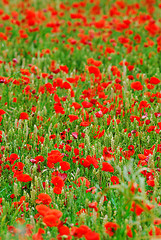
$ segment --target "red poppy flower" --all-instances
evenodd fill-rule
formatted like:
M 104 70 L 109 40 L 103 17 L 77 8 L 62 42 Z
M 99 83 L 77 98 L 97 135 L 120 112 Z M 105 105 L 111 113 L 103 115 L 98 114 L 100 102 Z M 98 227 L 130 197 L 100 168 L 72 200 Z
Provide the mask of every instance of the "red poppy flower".
M 139 104 L 139 109 L 145 108 L 143 109 L 147 108 L 150 108 L 150 103 L 149 105 L 147 101 L 141 101 Z
M 8 225 L 7 227 L 9 232 L 14 236 L 18 231 L 14 226 L 10 226 Z
M 155 181 L 153 180 L 148 180 L 147 183 L 149 186 L 154 187 L 155 185 Z
M 18 155 L 14 153 L 12 153 L 9 158 L 9 160 L 11 164 L 11 165 L 18 159 L 19 159 Z
M 119 178 L 116 176 L 112 176 L 111 179 L 110 179 L 113 184 L 114 185 L 119 184 Z
M 96 231 L 91 231 L 91 230 L 87 232 L 84 236 L 86 240 L 100 240 L 100 236 L 99 233 L 94 232 Z
M 101 111 L 99 111 L 95 113 L 95 115 L 98 119 L 99 118 L 103 117 L 103 112 Z
M 80 161 L 81 165 L 85 166 L 83 167 L 88 167 L 88 169 L 91 165 L 95 166 L 93 167 L 97 169 L 99 166 L 98 167 L 98 162 L 96 158 L 89 155 L 85 158 L 81 158 Z
M 150 84 L 147 84 L 147 87 L 149 90 L 154 89 L 154 85 Z
M 93 58 L 89 58 L 88 60 L 87 58 L 87 64 L 90 65 L 90 64 L 96 66 L 97 67 L 101 65 L 103 63 L 100 61 L 94 60 Z
M 48 74 L 46 73 L 41 73 L 42 77 L 44 78 L 48 77 Z
M 149 235 L 152 236 L 156 236 L 158 240 L 161 236 L 161 229 L 155 226 L 154 225 L 154 231 L 152 228 L 149 232 Z M 159 237 L 159 238 L 158 239 L 158 237 Z
M 84 108 L 89 108 L 93 106 L 93 104 L 89 102 L 85 101 L 83 102 L 82 103 L 82 104 Z
M 161 144 L 158 144 L 157 148 L 157 152 L 161 153 Z
M 37 156 L 35 157 L 36 163 L 41 162 L 43 162 L 45 160 L 43 156 Z
M 60 236 L 67 235 L 71 234 L 70 233 L 70 229 L 66 226 L 61 226 L 59 227 L 58 228 L 58 229 Z
M 40 86 L 38 92 L 42 94 L 46 93 L 45 92 L 45 87 L 44 86 Z
M 17 176 L 17 180 L 21 182 L 28 182 L 32 181 L 32 178 L 27 174 L 21 174 Z
M 84 233 L 85 234 L 90 230 L 89 227 L 85 226 L 86 225 L 82 225 L 78 228 L 76 227 L 72 227 L 71 230 L 71 235 L 75 237 L 75 238 L 79 238 L 83 237 Z
M 72 105 L 75 109 L 76 110 L 80 109 L 81 107 L 81 105 L 79 103 L 75 102 L 73 102 L 71 106 L 72 108 Z
M 160 83 L 161 81 L 157 78 L 155 77 L 151 77 L 150 79 L 150 83 L 156 85 Z
M 45 232 L 44 229 L 40 228 L 39 227 L 37 234 L 36 232 L 33 236 L 32 234 L 32 239 L 35 240 L 43 240 L 42 234 L 46 233 Z
M 47 226 L 52 227 L 57 227 L 60 223 L 61 222 L 57 216 L 55 215 L 48 215 L 44 217 L 43 220 L 43 221 Z
M 69 119 L 70 117 L 70 122 L 72 122 L 80 118 L 76 115 L 68 115 Z
M 140 216 L 141 214 L 144 210 L 142 207 L 134 202 L 133 201 L 131 209 L 130 210 L 130 211 L 135 212 L 137 216 Z
M 135 43 L 140 43 L 141 41 L 141 36 L 138 34 L 137 33 L 134 37 L 134 40 L 137 42 Z
M 86 121 L 82 121 L 80 124 L 80 126 L 86 127 L 90 125 L 90 122 Z
M 143 87 L 139 81 L 138 81 L 131 83 L 131 88 L 138 91 L 141 90 L 143 90 Z
M 53 190 L 54 193 L 57 194 L 61 194 L 62 192 L 62 188 L 60 187 L 54 187 Z
M 38 205 L 36 206 L 36 210 L 38 211 L 40 215 L 44 216 L 49 215 L 54 215 L 58 218 L 60 218 L 62 216 L 62 212 L 56 209 L 51 209 L 47 206 L 43 204 Z
M 33 65 L 32 67 L 31 65 L 30 71 L 35 74 L 38 74 L 39 70 L 37 66 Z
M 58 163 L 56 162 L 61 162 L 63 157 L 61 153 L 57 150 L 52 150 L 49 154 L 48 152 L 47 162 L 47 166 L 50 168 L 54 168 L 54 164 Z
M 38 205 L 36 206 L 36 210 L 38 211 L 40 215 L 44 216 L 50 213 L 51 211 L 51 209 L 45 205 L 43 204 Z
M 104 226 L 106 230 L 106 232 L 109 236 L 113 236 L 119 227 L 119 225 L 115 223 L 111 222 L 109 222 L 104 225 Z
M 59 104 L 55 103 L 57 104 L 54 104 L 54 109 L 57 114 L 60 113 L 63 115 L 64 114 L 65 114 L 64 108 Z
M 161 223 L 161 219 L 155 219 L 154 221 L 154 225 L 160 225 Z
M 52 177 L 51 182 L 52 183 L 53 183 L 55 187 L 57 187 L 61 188 L 65 185 L 64 182 L 61 177 L 57 176 L 56 177 Z
M 111 47 L 106 47 L 105 51 L 105 55 L 106 57 L 108 52 L 108 54 L 115 53 L 115 49 Z
M 68 73 L 68 71 L 69 71 L 67 66 L 66 65 L 64 66 L 60 66 L 60 70 L 61 70 L 66 73 Z
M 103 162 L 102 165 L 102 171 L 113 172 L 114 172 L 114 169 L 111 164 L 107 163 L 108 162 Z
M 6 113 L 3 109 L 0 109 L 0 115 L 2 115 Z
M 128 65 L 128 70 L 131 71 L 135 68 L 133 67 L 135 66 L 131 65 L 129 67 Z
M 146 158 L 148 157 L 143 154 L 138 154 L 138 158 L 141 160 L 143 160 L 148 159 Z
M 28 121 L 29 117 L 28 114 L 24 112 L 23 111 L 20 115 L 19 119 L 25 120 L 26 118 Z
M 127 233 L 127 236 L 131 238 L 133 237 L 132 231 L 130 226 L 128 225 L 127 225 L 126 229 Z
M 14 193 L 13 195 L 12 193 L 10 196 L 11 199 L 14 199 L 15 197 Z
M 97 202 L 93 202 L 89 204 L 88 207 L 91 208 L 95 209 L 96 213 L 98 211 L 97 204 Z
M 44 204 L 49 205 L 52 201 L 51 197 L 49 195 L 44 193 L 40 193 L 38 196 L 38 198 L 35 202 L 39 204 L 40 203 Z
M 23 169 L 25 165 L 25 164 L 21 162 L 19 162 L 15 163 L 12 167 L 12 171 L 15 173 L 20 173 L 18 174 L 23 173 Z
M 53 134 L 49 136 L 49 139 L 52 140 L 56 138 L 56 136 L 57 135 Z
M 68 162 L 64 161 L 62 162 L 60 162 L 61 170 L 66 171 L 70 169 L 70 164 Z
M 64 82 L 62 88 L 69 89 L 71 89 L 71 85 L 67 82 Z
M 96 76 L 94 77 L 99 77 L 101 73 L 100 72 L 99 68 L 98 68 L 94 66 L 90 66 L 89 65 L 88 70 L 91 75 L 92 73 Z
M 79 79 L 80 77 L 79 76 L 75 76 L 75 78 L 71 77 L 73 78 L 66 78 L 67 81 L 71 83 L 76 83 Z
M 114 154 L 113 153 L 111 149 L 109 148 L 107 149 L 106 145 L 103 150 L 103 156 L 105 161 L 108 161 L 114 158 L 116 157 L 112 155 Z

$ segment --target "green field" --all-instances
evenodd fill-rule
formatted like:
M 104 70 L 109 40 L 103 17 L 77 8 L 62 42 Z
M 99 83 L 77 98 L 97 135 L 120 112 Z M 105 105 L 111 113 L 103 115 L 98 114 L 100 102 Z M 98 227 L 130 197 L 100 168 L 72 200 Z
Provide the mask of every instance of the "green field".
M 43 1 L 37 0 L 0 0 L 0 7 L 0 240 L 68 240 L 72 239 L 91 240 L 125 240 L 132 239 L 136 240 L 161 239 L 161 0 L 131 0 L 127 1 L 97 0 L 68 1 L 50 0 Z

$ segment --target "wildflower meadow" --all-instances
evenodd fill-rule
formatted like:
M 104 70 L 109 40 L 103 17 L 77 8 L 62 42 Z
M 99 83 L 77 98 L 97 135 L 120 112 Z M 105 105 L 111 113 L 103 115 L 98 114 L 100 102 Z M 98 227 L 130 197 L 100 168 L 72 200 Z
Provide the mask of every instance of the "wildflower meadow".
M 0 240 L 111 240 L 135 240 L 161 239 L 161 0 L 18 0 L 0 0 L 0 7 Z

